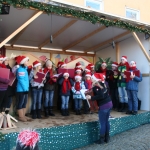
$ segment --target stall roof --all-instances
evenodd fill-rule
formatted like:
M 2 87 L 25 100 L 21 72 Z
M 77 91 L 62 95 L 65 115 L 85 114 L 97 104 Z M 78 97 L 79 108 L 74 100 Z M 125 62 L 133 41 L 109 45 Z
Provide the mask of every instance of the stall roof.
M 115 43 L 126 39 L 132 36 L 131 32 L 129 30 L 121 28 L 114 26 L 110 26 L 108 27 L 99 23 L 92 24 L 91 22 L 83 20 L 67 15 L 63 16 L 54 14 L 48 16 L 45 12 L 40 15 L 27 26 L 23 29 L 6 43 L 7 48 L 12 49 L 16 49 L 21 47 L 25 47 L 31 49 L 35 49 L 43 51 L 44 50 L 50 50 L 55 52 L 58 51 L 69 52 L 76 51 L 79 53 L 89 53 L 89 55 L 94 52 L 94 53 L 99 50 L 103 48 L 111 45 L 114 40 Z M 0 15 L 0 40 L 3 41 L 6 39 L 14 32 L 23 24 L 28 21 L 31 17 L 35 15 L 38 11 L 34 9 L 28 9 L 21 7 L 13 8 L 15 7 L 11 6 L 9 15 Z M 97 12 L 92 10 L 86 9 L 87 13 L 89 11 L 98 15 L 105 15 L 109 19 L 114 20 L 114 21 L 119 19 L 114 16 L 107 14 Z M 127 21 L 132 22 L 137 26 L 141 25 L 145 27 L 148 25 L 134 21 Z M 50 36 L 53 35 L 53 41 L 54 42 L 50 43 Z M 76 6 L 71 6 L 74 9 L 80 9 Z M 52 5 L 60 4 L 62 8 L 62 4 L 61 4 L 57 2 Z M 71 5 L 68 4 L 63 4 L 66 7 Z

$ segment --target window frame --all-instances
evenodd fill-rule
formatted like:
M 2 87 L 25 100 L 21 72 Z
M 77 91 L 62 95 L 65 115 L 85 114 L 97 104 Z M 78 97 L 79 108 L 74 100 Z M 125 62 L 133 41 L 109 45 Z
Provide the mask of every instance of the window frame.
M 125 7 L 125 17 L 129 19 L 136 20 L 140 20 L 140 11 L 139 10 L 127 7 Z M 127 16 L 127 11 L 135 12 L 137 15 L 136 19 L 128 17 Z

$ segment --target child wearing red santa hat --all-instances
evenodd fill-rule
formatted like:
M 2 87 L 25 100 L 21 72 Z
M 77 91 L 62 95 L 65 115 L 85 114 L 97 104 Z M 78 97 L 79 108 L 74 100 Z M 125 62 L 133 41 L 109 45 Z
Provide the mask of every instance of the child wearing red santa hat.
M 69 102 L 69 100 L 71 93 L 71 89 L 73 85 L 73 82 L 71 78 L 69 78 L 69 74 L 70 73 L 66 72 L 62 75 L 64 76 L 58 81 L 60 82 L 58 82 L 61 87 L 60 91 L 61 101 L 61 112 L 62 116 L 69 116 L 68 106 Z
M 32 106 L 31 104 L 32 108 L 31 106 L 32 112 L 32 119 L 36 119 L 36 118 L 40 119 L 41 117 L 41 108 L 42 98 L 44 83 L 42 82 L 40 83 L 35 81 L 36 78 L 37 80 L 38 76 L 36 75 L 38 72 L 43 73 L 42 69 L 41 64 L 40 62 L 36 60 L 36 61 L 33 62 L 33 68 L 30 73 L 29 78 L 31 86 L 31 90 L 32 94 L 31 93 L 32 101 Z M 45 79 L 46 78 L 43 78 L 43 82 Z
M 29 79 L 27 69 L 28 64 L 29 60 L 29 58 L 25 56 L 21 56 L 19 57 L 18 57 L 17 61 L 19 65 L 19 67 L 16 72 L 17 84 L 17 109 L 19 117 L 19 120 L 24 122 L 28 121 L 32 120 L 31 119 L 25 116 L 26 110 L 26 106 L 28 98 L 29 86 Z
M 90 67 L 91 72 L 92 76 L 95 72 L 95 68 L 94 64 L 91 63 L 87 65 Z
M 129 70 L 129 63 L 127 61 L 127 56 L 122 56 L 121 59 L 121 61 L 118 67 L 119 74 L 118 81 L 118 86 L 119 98 L 121 107 L 119 111 L 119 112 L 123 112 L 127 110 L 128 108 L 128 98 L 126 90 L 126 80 L 124 76 L 124 72 Z
M 75 105 L 76 115 L 81 115 L 81 107 L 83 98 L 82 95 L 80 91 L 82 89 L 86 89 L 83 81 L 82 80 L 82 76 L 80 75 L 75 75 L 75 82 L 73 87 L 72 88 L 74 103 Z

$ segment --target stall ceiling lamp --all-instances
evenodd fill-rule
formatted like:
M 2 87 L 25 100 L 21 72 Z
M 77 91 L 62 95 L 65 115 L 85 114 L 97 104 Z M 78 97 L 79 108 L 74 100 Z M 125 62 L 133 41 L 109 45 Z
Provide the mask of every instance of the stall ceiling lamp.
M 111 43 L 113 50 L 115 47 L 115 42 L 113 40 L 112 45 Z
M 95 54 L 95 52 L 86 52 L 89 54 Z
M 62 51 L 64 50 L 60 49 L 49 48 L 44 47 L 40 49 L 45 50 L 56 51 Z
M 27 48 L 31 48 L 38 49 L 38 47 L 32 46 L 20 45 L 12 45 L 15 47 L 20 47 Z
M 72 50 L 66 50 L 66 52 L 73 52 L 80 53 L 84 53 L 84 51 L 80 51 Z
M 11 44 L 5 44 L 5 46 L 11 46 Z

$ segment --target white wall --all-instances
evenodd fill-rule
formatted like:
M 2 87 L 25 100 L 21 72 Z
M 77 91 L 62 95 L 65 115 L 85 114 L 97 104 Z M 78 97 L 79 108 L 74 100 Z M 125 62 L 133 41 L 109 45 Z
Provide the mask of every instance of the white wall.
M 128 39 L 119 43 L 120 51 L 120 57 L 124 55 L 127 56 L 129 62 L 132 60 L 136 61 L 137 65 L 137 67 L 141 72 L 142 73 L 149 73 L 149 63 L 144 54 L 137 43 L 133 37 L 132 37 Z M 141 81 L 139 84 L 139 89 L 138 96 L 141 101 L 142 99 L 141 110 L 150 110 L 150 78 L 148 77 L 143 77 L 142 83 Z M 105 58 L 111 57 L 113 61 L 116 61 L 116 54 L 115 50 L 112 49 L 112 47 L 107 47 L 109 48 L 104 49 L 101 51 L 97 52 L 97 56 Z M 144 38 L 144 34 L 139 34 L 138 37 L 139 37 L 147 52 L 149 55 L 150 46 L 149 41 L 145 40 Z

